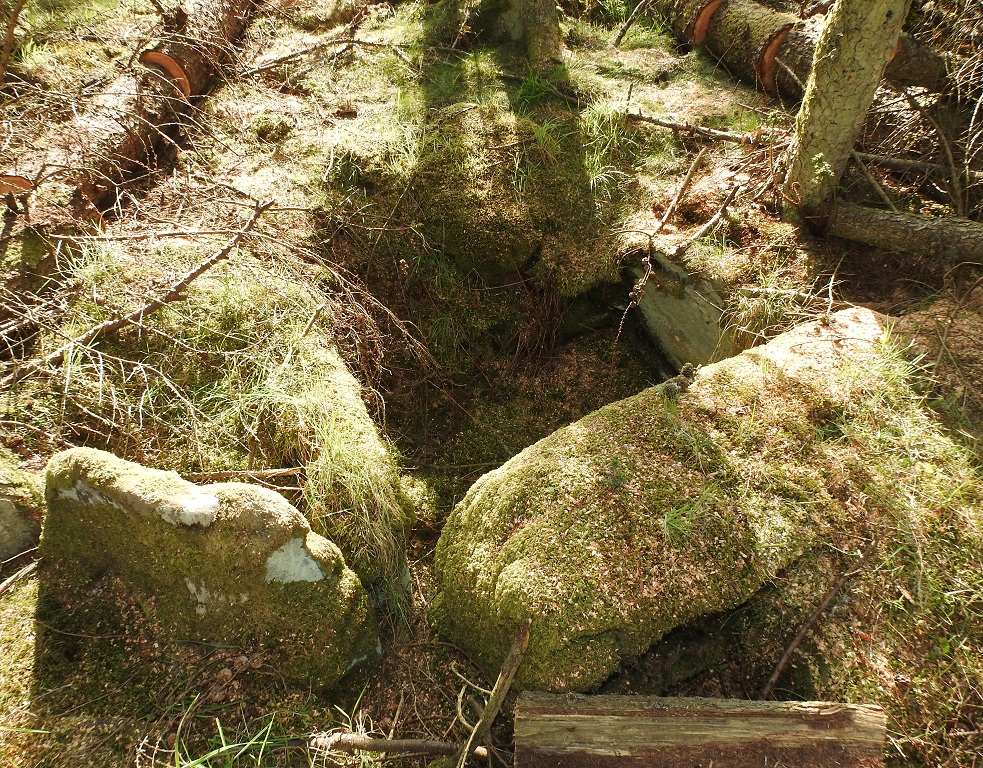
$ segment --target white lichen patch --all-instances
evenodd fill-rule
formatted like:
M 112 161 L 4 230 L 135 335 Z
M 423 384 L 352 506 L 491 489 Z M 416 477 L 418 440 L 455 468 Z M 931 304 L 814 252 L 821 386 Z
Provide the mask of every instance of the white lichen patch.
M 207 527 L 213 523 L 219 510 L 219 499 L 212 494 L 196 491 L 183 494 L 174 499 L 158 504 L 158 514 L 163 520 L 174 525 L 199 525 Z
M 301 581 L 315 582 L 323 579 L 325 575 L 304 544 L 304 540 L 298 537 L 291 540 L 273 552 L 266 561 L 266 582 L 291 583 Z

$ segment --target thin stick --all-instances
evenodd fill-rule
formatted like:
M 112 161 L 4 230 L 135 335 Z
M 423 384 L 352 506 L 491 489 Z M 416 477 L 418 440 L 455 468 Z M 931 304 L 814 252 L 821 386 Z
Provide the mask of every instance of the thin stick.
M 881 198 L 889 207 L 896 214 L 898 210 L 878 181 L 874 178 L 865 164 L 857 152 L 853 150 L 852 157 L 865 177 Z
M 257 470 L 233 470 L 183 474 L 185 478 L 197 481 L 221 481 L 243 477 L 254 479 L 267 479 L 299 475 L 306 471 L 306 467 L 292 467 L 279 469 Z
M 348 753 L 363 751 L 386 753 L 390 757 L 398 757 L 403 752 L 405 757 L 414 754 L 441 755 L 452 756 L 458 751 L 458 745 L 450 742 L 430 741 L 418 739 L 394 739 L 378 738 L 349 733 L 323 733 L 313 735 L 307 740 L 297 740 L 297 744 L 291 741 L 290 746 L 305 746 L 318 751 L 336 751 Z M 480 758 L 486 758 L 489 752 L 483 747 L 477 746 L 471 753 Z
M 14 573 L 0 584 L 0 595 L 4 594 L 8 591 L 19 581 L 34 572 L 38 566 L 39 560 L 35 560 Z
M 919 172 L 949 176 L 951 170 L 943 165 L 928 162 L 856 152 L 857 156 L 869 165 L 873 165 L 902 173 Z M 983 182 L 983 172 L 970 170 L 967 175 L 971 182 Z
M 292 52 L 265 63 L 242 72 L 240 76 L 245 77 L 264 72 L 275 68 L 280 65 L 311 54 L 317 53 L 327 48 L 338 45 L 357 45 L 372 48 L 382 48 L 392 50 L 406 62 L 412 66 L 412 62 L 397 45 L 379 43 L 349 38 L 338 38 L 321 42 L 300 50 Z
M 803 640 L 832 602 L 844 585 L 854 576 L 860 572 L 874 550 L 876 545 L 872 540 L 866 547 L 854 564 L 834 581 L 813 613 L 801 628 L 786 650 L 760 694 L 758 699 L 765 700 L 771 697 L 775 686 L 791 660 L 792 656 Z
M 726 213 L 727 208 L 742 188 L 742 185 L 735 185 L 730 191 L 718 210 L 697 232 L 685 241 L 672 248 L 668 255 L 673 259 L 677 259 L 683 255 L 694 243 L 703 237 L 715 227 L 722 219 Z
M 694 174 L 706 153 L 707 147 L 702 147 L 693 162 L 692 162 L 682 183 L 676 194 L 670 203 L 665 213 L 653 230 L 652 235 L 657 235 L 672 216 L 681 201 L 693 178 Z
M 761 143 L 761 137 L 768 135 L 784 135 L 784 132 L 760 129 L 749 133 L 741 134 L 725 131 L 653 117 L 638 113 L 626 113 L 626 119 L 640 121 L 675 131 L 697 135 L 712 139 L 754 146 Z
M 77 345 L 87 346 L 100 335 L 115 331 L 129 324 L 142 325 L 143 318 L 155 312 L 168 304 L 185 298 L 184 291 L 195 279 L 229 256 L 238 243 L 253 227 L 264 212 L 273 206 L 273 200 L 257 205 L 251 218 L 244 227 L 237 232 L 222 249 L 213 254 L 193 270 L 172 285 L 165 294 L 122 317 L 106 321 L 71 339 L 67 343 L 45 357 L 40 363 L 36 362 L 14 370 L 0 383 L 0 390 L 6 389 L 42 367 L 55 364 L 68 350 Z
M 641 0 L 635 7 L 617 34 L 613 41 L 613 47 L 618 48 L 623 38 L 629 29 L 640 15 L 648 6 L 652 0 Z
M 901 92 L 910 106 L 918 112 L 934 129 L 942 143 L 949 166 L 952 186 L 951 196 L 953 200 L 956 216 L 965 216 L 965 201 L 963 195 L 963 188 L 961 175 L 956 164 L 951 144 L 948 137 L 939 124 L 925 108 L 910 94 L 906 88 L 902 88 Z
M 516 637 L 511 650 L 502 666 L 491 695 L 478 723 L 472 731 L 464 746 L 455 754 L 454 763 L 457 768 L 463 768 L 469 755 L 473 753 L 476 744 L 484 740 L 501 708 L 517 671 L 528 648 L 530 636 L 531 619 L 527 619 Z

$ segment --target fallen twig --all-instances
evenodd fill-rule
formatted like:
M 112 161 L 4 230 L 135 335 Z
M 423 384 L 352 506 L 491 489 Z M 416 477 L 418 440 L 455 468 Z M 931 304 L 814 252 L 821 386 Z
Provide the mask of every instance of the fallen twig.
M 612 45 L 618 49 L 623 38 L 627 32 L 644 10 L 646 10 L 650 4 L 652 0 L 643 0 L 637 4 L 620 29 L 614 39 Z
M 699 152 L 691 164 L 676 194 L 670 203 L 665 212 L 653 230 L 652 235 L 657 235 L 669 220 L 682 200 L 685 193 L 688 188 L 697 169 L 707 151 L 706 147 L 702 147 Z
M 441 755 L 450 756 L 455 754 L 460 747 L 456 744 L 449 742 L 432 741 L 417 739 L 394 739 L 378 738 L 343 732 L 316 734 L 305 740 L 293 740 L 287 744 L 292 747 L 304 747 L 321 752 L 335 751 L 349 753 L 363 751 L 386 753 L 387 757 L 394 758 L 401 756 L 407 757 L 413 755 Z M 483 747 L 477 746 L 471 753 L 480 758 L 487 758 L 489 752 Z
M 779 679 L 790 662 L 793 655 L 805 637 L 826 610 L 843 587 L 851 578 L 859 573 L 873 552 L 876 546 L 876 541 L 870 541 L 853 565 L 839 576 L 829 588 L 813 613 L 800 629 L 782 656 L 769 679 L 759 695 L 759 699 L 764 700 L 770 698 Z
M 742 188 L 742 185 L 735 185 L 730 191 L 716 213 L 694 234 L 682 243 L 676 245 L 668 252 L 668 256 L 674 260 L 680 258 L 694 243 L 702 238 L 714 228 L 722 219 L 726 214 L 727 208 Z
M 897 213 L 898 210 L 879 182 L 872 175 L 858 153 L 854 151 L 851 155 L 865 177 L 881 198 L 893 212 Z
M 743 134 L 715 129 L 653 117 L 639 113 L 626 113 L 626 119 L 640 121 L 682 133 L 701 136 L 707 138 L 753 146 L 763 144 L 762 139 L 767 136 L 784 135 L 784 132 L 768 129 L 757 129 L 751 132 Z
M 950 173 L 950 169 L 943 165 L 935 163 L 857 152 L 856 155 L 867 164 L 885 168 L 902 173 L 908 173 L 919 172 L 945 176 L 948 180 Z M 969 170 L 965 172 L 969 180 L 976 183 L 983 182 L 983 172 Z
M 412 66 L 412 62 L 398 45 L 379 43 L 351 38 L 338 38 L 327 40 L 287 54 L 239 73 L 242 78 L 268 71 L 288 62 L 319 52 L 327 48 L 339 45 L 345 45 L 350 46 L 355 45 L 372 48 L 380 48 L 392 50 L 408 64 Z
M 166 293 L 156 299 L 121 317 L 106 321 L 73 338 L 38 362 L 31 362 L 15 369 L 0 382 L 1 391 L 22 380 L 32 372 L 55 363 L 75 345 L 86 346 L 102 334 L 115 331 L 127 325 L 133 324 L 140 325 L 145 317 L 155 312 L 168 304 L 185 298 L 184 291 L 195 279 L 229 256 L 239 242 L 254 226 L 263 213 L 274 205 L 274 201 L 257 204 L 252 217 L 242 229 L 238 230 L 226 245 L 172 285 Z
M 19 581 L 34 572 L 37 568 L 39 560 L 35 560 L 14 573 L 0 584 L 0 595 L 4 594 L 8 591 Z
M 480 719 L 462 748 L 455 754 L 454 763 L 457 768 L 463 768 L 469 755 L 474 752 L 476 744 L 484 740 L 501 708 L 517 671 L 528 648 L 531 624 L 531 619 L 527 619 L 516 637 L 511 650 L 502 666 L 497 680 Z

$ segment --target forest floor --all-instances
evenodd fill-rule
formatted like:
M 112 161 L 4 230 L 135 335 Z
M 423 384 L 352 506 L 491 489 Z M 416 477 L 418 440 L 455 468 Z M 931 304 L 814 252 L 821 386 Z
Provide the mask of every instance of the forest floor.
M 478 40 L 460 41 L 467 26 L 438 2 L 344 6 L 324 0 L 287 0 L 262 6 L 237 51 L 234 71 L 158 149 L 152 169 L 122 189 L 100 228 L 48 232 L 40 250 L 7 213 L 0 288 L 8 305 L 32 320 L 37 333 L 0 357 L 0 375 L 105 319 L 142 304 L 233 236 L 260 200 L 275 202 L 230 259 L 209 273 L 189 303 L 0 393 L 0 442 L 27 470 L 40 471 L 56 451 L 87 444 L 200 481 L 219 471 L 250 476 L 252 451 L 244 425 L 228 415 L 248 410 L 193 384 L 208 364 L 255 377 L 256 329 L 277 326 L 248 304 L 260 290 L 290 333 L 328 314 L 331 338 L 359 380 L 367 406 L 398 458 L 418 518 L 408 540 L 412 598 L 399 610 L 380 613 L 383 657 L 332 695 L 286 687 L 269 670 L 248 668 L 227 648 L 187 647 L 180 676 L 145 636 L 93 666 L 69 670 L 55 687 L 35 673 L 36 581 L 22 579 L 0 597 L 0 762 L 12 765 L 293 765 L 368 764 L 376 759 L 290 749 L 290 738 L 335 728 L 395 737 L 463 742 L 494 676 L 436 634 L 428 619 L 434 550 L 443 520 L 477 478 L 566 423 L 667 379 L 675 370 L 628 305 L 644 243 L 635 236 L 661 217 L 703 145 L 685 134 L 630 122 L 628 111 L 776 140 L 752 146 L 711 142 L 660 241 L 665 248 L 685 241 L 711 217 L 734 184 L 742 188 L 720 227 L 691 245 L 685 268 L 731 290 L 724 323 L 748 347 L 833 308 L 856 303 L 894 317 L 935 367 L 925 374 L 923 394 L 962 446 L 979 460 L 983 416 L 980 265 L 958 265 L 802 235 L 779 219 L 772 175 L 797 108 L 736 82 L 702 52 L 680 50 L 655 23 L 639 21 L 618 50 L 609 46 L 626 8 L 605 3 L 563 24 L 569 56 L 561 77 L 531 73 L 519 57 Z M 73 10 L 71 4 L 29 2 L 31 42 L 20 47 L 12 67 L 22 85 L 6 103 L 5 162 L 62 122 L 131 62 L 158 22 L 152 2 L 101 0 Z M 925 711 L 893 713 L 888 756 L 898 764 L 975 766 L 983 695 L 979 663 L 965 660 L 983 631 L 963 647 L 937 647 L 924 670 Z M 466 239 L 484 226 L 549 243 L 532 263 L 510 264 L 506 253 L 493 274 L 467 269 Z M 904 210 L 945 212 L 922 184 L 873 170 L 877 183 Z M 875 151 L 918 116 L 895 104 L 872 117 L 864 149 Z M 719 669 L 684 681 L 672 693 L 753 696 L 761 680 L 723 686 Z M 854 200 L 880 200 L 870 181 L 855 168 L 840 193 Z M 299 475 L 265 483 L 302 504 Z M 26 563 L 31 554 L 2 563 L 0 582 Z M 983 594 L 974 594 L 967 612 L 983 623 Z M 500 133 L 467 127 L 477 113 Z M 494 742 L 508 750 L 511 729 L 502 724 Z M 460 175 L 469 157 L 482 161 L 472 176 Z M 142 671 L 112 662 L 141 656 Z M 179 346 L 185 370 L 168 362 Z M 952 688 L 951 670 L 970 670 Z M 736 288 L 760 290 L 754 302 Z

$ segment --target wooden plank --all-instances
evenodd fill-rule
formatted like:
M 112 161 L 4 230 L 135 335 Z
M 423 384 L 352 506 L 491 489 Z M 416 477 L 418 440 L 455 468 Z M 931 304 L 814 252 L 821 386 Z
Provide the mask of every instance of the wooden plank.
M 515 768 L 612 768 L 649 766 L 663 768 L 773 768 L 780 765 L 819 768 L 874 768 L 883 764 L 886 716 L 879 707 L 821 702 L 771 702 L 684 698 L 559 695 L 526 692 L 519 697 L 515 717 Z

